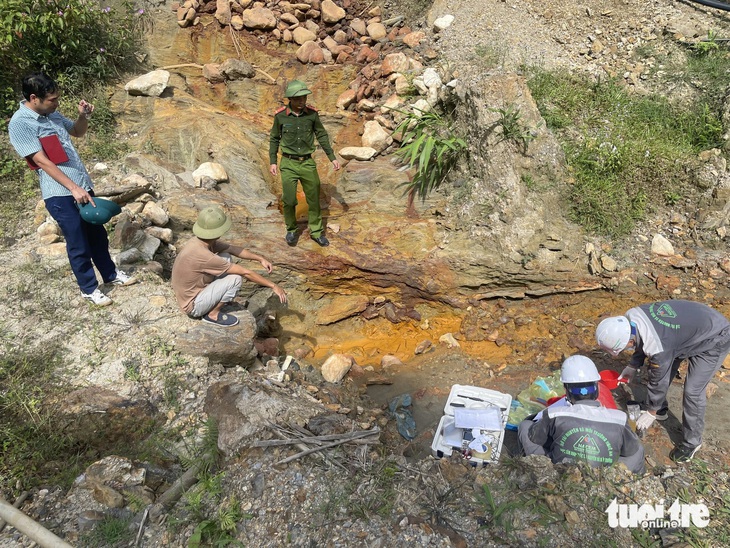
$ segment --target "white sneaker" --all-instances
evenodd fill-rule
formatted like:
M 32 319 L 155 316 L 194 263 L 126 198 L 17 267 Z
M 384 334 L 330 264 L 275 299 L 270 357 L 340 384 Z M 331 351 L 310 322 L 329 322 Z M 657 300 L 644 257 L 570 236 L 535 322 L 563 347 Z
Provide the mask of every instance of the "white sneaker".
M 126 274 L 126 273 L 120 270 L 116 270 L 116 278 L 109 282 L 107 282 L 113 285 L 123 286 L 127 286 L 135 284 L 138 280 L 135 278 Z
M 90 301 L 94 304 L 98 306 L 106 306 L 110 305 L 114 302 L 97 288 L 94 292 L 90 294 L 82 293 L 82 297 Z

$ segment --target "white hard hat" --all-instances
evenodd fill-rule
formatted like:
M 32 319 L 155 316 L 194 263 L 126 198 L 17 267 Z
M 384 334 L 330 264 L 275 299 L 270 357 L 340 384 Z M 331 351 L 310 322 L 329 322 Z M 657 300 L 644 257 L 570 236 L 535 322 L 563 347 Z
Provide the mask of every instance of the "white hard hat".
M 604 319 L 598 326 L 596 330 L 596 339 L 597 343 L 601 348 L 615 357 L 628 346 L 631 335 L 631 326 L 629 320 L 623 316 L 617 316 Z
M 592 360 L 587 357 L 579 355 L 574 355 L 567 358 L 563 363 L 561 369 L 561 382 L 565 384 L 599 382 L 600 376 L 595 365 Z

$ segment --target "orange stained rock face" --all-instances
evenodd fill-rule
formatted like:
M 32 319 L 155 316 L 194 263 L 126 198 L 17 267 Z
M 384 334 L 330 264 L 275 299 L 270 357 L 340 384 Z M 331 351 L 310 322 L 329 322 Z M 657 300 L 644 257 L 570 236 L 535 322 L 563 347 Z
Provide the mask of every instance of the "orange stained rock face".
M 585 354 L 595 361 L 599 369 L 620 367 L 628 359 L 628 355 L 614 359 L 598 350 L 595 343 L 595 327 L 603 316 L 621 314 L 631 307 L 664 297 L 618 296 L 601 292 L 591 292 L 578 295 L 559 295 L 516 301 L 497 300 L 489 301 L 465 311 L 441 306 L 436 314 L 420 321 L 408 320 L 395 324 L 381 317 L 371 320 L 355 317 L 327 326 L 317 326 L 313 362 L 321 361 L 332 353 L 351 354 L 361 366 L 373 365 L 377 370 L 384 355 L 395 355 L 408 367 L 409 362 L 421 362 L 429 353 L 419 357 L 415 356 L 415 349 L 427 339 L 439 350 L 447 350 L 447 343 L 438 341 L 443 334 L 451 333 L 460 345 L 456 351 L 469 357 L 489 364 L 492 371 L 528 367 L 533 377 L 548 373 L 570 354 Z M 717 303 L 715 307 L 728 316 L 730 308 L 723 303 Z

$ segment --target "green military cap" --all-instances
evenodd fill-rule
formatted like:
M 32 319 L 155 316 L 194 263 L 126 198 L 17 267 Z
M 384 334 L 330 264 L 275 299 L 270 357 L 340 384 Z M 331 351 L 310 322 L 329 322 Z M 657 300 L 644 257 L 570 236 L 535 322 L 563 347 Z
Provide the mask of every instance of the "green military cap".
M 299 96 L 308 95 L 312 93 L 304 82 L 297 80 L 292 80 L 287 86 L 285 93 L 286 98 L 298 97 Z
M 193 232 L 198 238 L 205 239 L 215 239 L 221 237 L 230 229 L 232 222 L 229 216 L 225 213 L 221 207 L 215 206 L 205 208 L 201 211 L 196 222 L 193 227 Z
M 94 197 L 95 206 L 90 203 L 82 204 L 77 204 L 81 216 L 84 221 L 91 224 L 101 225 L 107 222 L 114 216 L 121 212 L 121 207 L 113 201 L 97 197 Z

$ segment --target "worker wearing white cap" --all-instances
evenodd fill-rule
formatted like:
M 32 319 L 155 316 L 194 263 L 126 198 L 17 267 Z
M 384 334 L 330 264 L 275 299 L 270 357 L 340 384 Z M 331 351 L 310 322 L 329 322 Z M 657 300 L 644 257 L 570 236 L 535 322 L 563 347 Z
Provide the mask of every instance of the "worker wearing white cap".
M 637 429 L 646 430 L 657 420 L 665 420 L 668 416 L 667 393 L 682 361 L 688 359 L 689 365 L 684 387 L 683 402 L 683 440 L 669 455 L 672 460 L 679 462 L 690 461 L 701 446 L 706 405 L 706 389 L 711 379 L 721 366 L 730 349 L 730 321 L 719 312 L 704 304 L 685 300 L 672 300 L 651 303 L 630 309 L 625 315 L 606 318 L 597 326 L 596 339 L 599 346 L 616 358 L 625 349 L 634 349 L 630 364 L 622 372 L 619 381 L 630 382 L 648 357 L 649 361 L 646 408 L 637 421 Z

